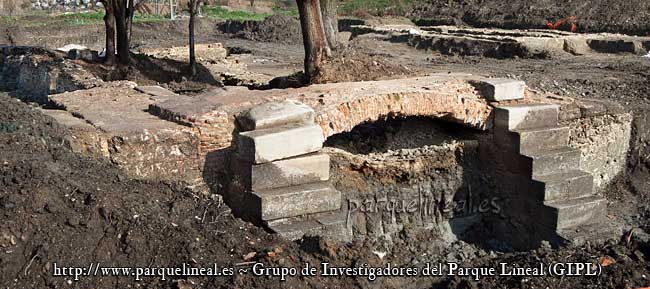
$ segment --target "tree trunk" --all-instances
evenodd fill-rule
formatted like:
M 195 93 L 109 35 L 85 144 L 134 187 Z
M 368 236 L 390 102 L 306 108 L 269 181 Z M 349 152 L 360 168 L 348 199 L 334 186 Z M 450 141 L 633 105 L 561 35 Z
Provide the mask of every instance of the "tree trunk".
M 320 4 L 325 36 L 330 49 L 335 50 L 339 48 L 338 33 L 339 33 L 338 26 L 337 6 L 338 0 L 321 0 Z
M 105 63 L 111 65 L 115 64 L 115 17 L 113 11 L 113 0 L 106 0 L 101 2 L 105 8 L 105 13 L 104 20 L 106 33 L 105 50 Z
M 130 59 L 129 42 L 127 22 L 127 0 L 113 0 L 114 5 L 116 29 L 117 37 L 117 52 L 119 63 L 126 65 L 130 64 Z
M 126 0 L 128 3 L 126 15 L 126 24 L 128 33 L 128 37 L 130 40 L 132 33 L 132 29 L 133 19 L 135 11 L 135 1 L 137 0 Z
M 303 37 L 303 41 L 305 49 L 305 59 L 304 63 L 305 69 L 305 75 L 309 83 L 317 74 L 324 56 L 328 53 L 328 49 L 321 17 L 320 6 L 320 0 L 297 0 Z
M 197 10 L 200 0 L 190 0 L 188 4 L 189 4 L 190 13 L 189 26 L 189 53 L 190 71 L 192 76 L 197 76 L 197 65 L 195 51 L 195 21 Z

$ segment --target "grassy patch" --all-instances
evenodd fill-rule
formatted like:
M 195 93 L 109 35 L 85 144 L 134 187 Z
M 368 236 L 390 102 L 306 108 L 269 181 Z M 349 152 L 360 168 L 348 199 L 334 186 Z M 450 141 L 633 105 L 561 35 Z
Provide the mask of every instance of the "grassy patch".
M 274 7 L 273 9 L 273 13 L 279 15 L 290 16 L 295 17 L 299 17 L 299 12 L 297 7 L 292 7 L 284 9 L 279 7 Z
M 32 23 L 32 27 L 33 26 L 47 25 L 51 23 L 62 23 L 70 25 L 79 25 L 102 24 L 104 23 L 103 16 L 104 18 L 104 11 L 96 11 L 94 12 L 88 12 L 70 13 L 64 14 L 49 18 L 47 18 L 48 20 L 36 23 Z M 165 16 L 161 15 L 157 15 L 139 14 L 134 15 L 133 21 L 134 23 L 153 22 L 157 22 L 166 20 Z
M 1 16 L 0 19 L 0 23 L 2 23 L 8 25 L 12 24 L 14 21 L 14 19 L 12 17 L 8 16 Z
M 91 24 L 102 23 L 104 14 L 103 12 L 87 12 L 83 13 L 71 13 L 59 15 L 55 17 L 55 19 L 67 24 L 72 25 L 86 25 Z
M 246 11 L 231 11 L 219 6 L 214 7 L 206 6 L 202 6 L 202 12 L 209 17 L 227 20 L 236 20 L 243 21 L 247 20 L 260 21 L 271 15 L 267 13 L 258 13 Z
M 159 22 L 163 21 L 168 20 L 168 15 L 146 14 L 141 14 L 143 15 L 135 14 L 134 17 L 133 22 L 136 23 L 155 22 Z
M 360 15 L 367 14 L 379 16 L 392 15 L 405 15 L 415 3 L 423 2 L 423 0 L 352 0 L 342 3 L 339 7 L 339 13 L 345 15 Z

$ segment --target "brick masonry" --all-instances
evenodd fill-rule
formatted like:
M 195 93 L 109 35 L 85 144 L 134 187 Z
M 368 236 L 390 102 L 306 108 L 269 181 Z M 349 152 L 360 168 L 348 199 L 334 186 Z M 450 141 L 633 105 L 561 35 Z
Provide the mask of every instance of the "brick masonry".
M 295 99 L 306 104 L 316 112 L 315 120 L 322 129 L 324 137 L 350 130 L 358 124 L 391 116 L 425 116 L 443 119 L 481 130 L 489 130 L 492 126 L 492 106 L 469 81 L 476 78 L 467 75 L 435 76 L 388 81 L 318 85 L 300 89 L 261 91 L 250 91 L 244 88 L 227 88 L 191 97 L 141 92 L 134 89 L 134 83 L 104 84 L 92 89 L 55 95 L 50 97 L 68 112 L 80 117 L 97 130 L 94 138 L 89 130 L 84 131 L 82 145 L 119 164 L 128 172 L 137 177 L 183 180 L 196 184 L 209 186 L 212 193 L 223 193 L 226 188 L 222 186 L 228 178 L 230 157 L 235 148 L 233 138 L 239 129 L 234 117 L 239 113 L 258 104 L 274 100 Z M 527 92 L 526 98 L 519 103 L 552 102 L 560 104 L 560 121 L 571 129 L 570 146 L 581 150 L 582 169 L 596 175 L 596 187 L 602 188 L 623 169 L 626 145 L 629 141 L 629 115 L 614 104 L 556 97 L 551 98 Z M 402 225 L 415 224 L 424 228 L 437 224 L 442 234 L 448 221 L 455 221 L 454 229 L 463 228 L 476 221 L 470 218 L 450 218 L 421 222 L 404 215 L 392 223 L 382 223 L 388 227 L 367 227 L 361 219 L 374 217 L 364 213 L 354 219 L 357 233 L 375 238 L 388 238 Z M 441 169 L 438 174 L 447 171 L 446 184 L 433 184 L 425 190 L 435 201 L 458 191 L 467 190 L 463 182 L 453 182 L 464 176 L 464 171 Z M 390 187 L 409 196 L 424 189 L 417 186 L 409 189 L 410 184 L 404 187 Z M 339 169 L 332 171 L 332 179 L 341 179 L 348 174 Z M 361 186 L 372 189 L 384 186 L 383 180 Z M 337 187 L 345 196 L 351 191 L 337 183 Z M 379 195 L 388 197 L 388 191 L 369 190 Z M 602 157 L 593 157 L 603 150 L 609 152 Z M 342 205 L 349 206 L 349 197 Z M 92 146 L 93 141 L 103 143 Z M 481 185 L 473 183 L 472 187 Z

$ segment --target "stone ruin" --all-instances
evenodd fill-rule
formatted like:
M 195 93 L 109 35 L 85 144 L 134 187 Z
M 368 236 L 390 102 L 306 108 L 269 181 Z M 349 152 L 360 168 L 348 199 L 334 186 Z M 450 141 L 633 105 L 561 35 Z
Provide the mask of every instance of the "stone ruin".
M 177 94 L 158 86 L 139 86 L 130 81 L 105 82 L 87 72 L 82 63 L 65 60 L 58 54 L 27 47 L 2 47 L 3 69 L 0 74 L 3 89 L 20 98 L 50 106 L 38 108 L 74 133 L 64 141 L 73 151 L 108 160 L 135 178 L 181 181 L 198 193 L 222 197 L 238 216 L 290 239 L 316 234 L 347 241 L 365 238 L 390 244 L 406 230 L 428 231 L 442 239 L 488 240 L 516 248 L 537 247 L 543 239 L 556 244 L 599 239 L 606 232 L 616 232 L 606 217 L 606 201 L 599 193 L 624 170 L 631 131 L 632 116 L 614 103 L 549 95 L 527 90 L 524 82 L 507 79 L 492 79 L 466 74 L 438 74 L 422 77 L 368 82 L 324 84 L 295 89 L 250 90 L 244 87 L 225 87 L 191 96 Z M 361 152 L 355 150 L 357 143 L 345 136 L 365 125 L 411 119 L 418 127 L 389 136 L 397 143 L 410 143 L 383 151 Z M 173 58 L 185 57 L 173 50 L 149 51 Z M 419 140 L 422 133 L 434 132 L 443 141 Z M 223 57 L 221 46 L 205 46 Z M 456 124 L 451 130 L 442 131 L 435 127 Z
M 236 215 L 291 239 L 313 234 L 327 236 L 346 241 L 366 238 L 390 244 L 405 230 L 428 231 L 442 239 L 488 240 L 516 248 L 536 247 L 543 239 L 558 244 L 599 237 L 610 222 L 606 218 L 606 200 L 599 194 L 624 169 L 631 131 L 631 115 L 615 104 L 603 101 L 568 98 L 528 91 L 522 81 L 491 79 L 465 74 L 435 74 L 430 76 L 393 80 L 326 84 L 286 90 L 252 90 L 242 87 L 226 87 L 192 96 L 179 95 L 158 86 L 138 86 L 130 82 L 100 83 L 91 88 L 45 96 L 58 109 L 40 109 L 74 132 L 66 142 L 74 151 L 110 160 L 135 178 L 181 180 L 198 193 L 222 196 Z M 425 119 L 438 125 L 456 124 L 452 132 L 468 132 L 465 138 L 442 132 L 445 142 L 418 143 L 419 136 L 407 131 L 396 137 L 417 144 L 378 152 L 360 153 L 329 144 L 362 125 L 409 118 Z M 423 123 L 420 131 L 435 131 L 431 123 Z
M 237 150 L 233 165 L 244 168 L 232 171 L 235 186 L 229 190 L 230 206 L 261 222 L 272 231 L 295 240 L 306 234 L 318 234 L 348 240 L 354 235 L 383 234 L 387 237 L 397 235 L 406 223 L 417 226 L 462 235 L 477 226 L 491 226 L 488 230 L 514 247 L 537 246 L 543 239 L 554 243 L 575 242 L 609 234 L 611 228 L 602 225 L 606 220 L 606 200 L 595 191 L 594 175 L 581 169 L 581 150 L 569 147 L 570 128 L 559 124 L 560 105 L 543 103 L 517 103 L 494 106 L 493 117 L 493 139 L 488 143 L 478 143 L 474 153 L 466 146 L 462 152 L 481 161 L 445 164 L 420 160 L 421 168 L 400 164 L 400 159 L 387 159 L 382 163 L 362 164 L 373 173 L 362 170 L 363 179 L 381 178 L 385 188 L 378 191 L 351 190 L 345 186 L 347 203 L 342 205 L 340 192 L 329 184 L 329 158 L 318 153 L 324 140 L 322 131 L 314 122 L 314 111 L 301 103 L 286 101 L 265 103 L 254 107 L 239 116 L 240 131 L 235 142 Z M 525 88 L 523 82 L 504 79 L 486 79 L 474 82 L 485 98 L 497 102 L 523 100 Z M 444 150 L 418 151 L 413 158 L 438 157 L 449 152 L 448 159 L 455 159 L 457 146 Z M 467 174 L 472 171 L 485 176 L 488 181 L 470 180 L 471 176 L 463 176 L 458 183 L 448 176 L 456 173 Z M 472 219 L 451 221 L 453 213 L 466 213 Z M 456 200 L 465 187 L 470 188 L 460 205 Z M 429 169 L 445 167 L 448 171 L 447 176 Z M 385 179 L 398 178 L 406 172 L 407 178 L 386 183 Z M 425 178 L 412 178 L 418 169 Z M 471 183 L 476 184 L 474 193 L 480 198 L 471 195 Z M 463 166 L 462 172 L 452 172 L 459 166 Z M 355 172 L 348 172 L 342 178 L 351 177 Z M 395 167 L 393 172 L 385 167 Z M 497 190 L 485 190 L 490 186 Z
M 351 32 L 353 37 L 365 36 L 382 38 L 395 42 L 404 42 L 418 49 L 437 51 L 447 55 L 480 56 L 498 58 L 542 58 L 552 54 L 568 53 L 572 55 L 584 55 L 602 53 L 621 54 L 625 53 L 643 55 L 650 51 L 650 37 L 642 37 L 608 33 L 586 34 L 555 30 L 528 29 L 516 30 L 489 28 L 470 28 L 451 26 L 380 25 L 350 25 L 345 28 Z

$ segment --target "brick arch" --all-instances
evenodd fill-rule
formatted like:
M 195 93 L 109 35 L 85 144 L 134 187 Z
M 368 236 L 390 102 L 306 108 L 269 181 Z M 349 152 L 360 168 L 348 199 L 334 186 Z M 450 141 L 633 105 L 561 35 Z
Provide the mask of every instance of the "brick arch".
M 350 131 L 354 127 L 362 123 L 372 121 L 391 116 L 422 116 L 442 119 L 462 124 L 477 129 L 486 130 L 491 126 L 490 118 L 493 108 L 476 90 L 469 82 L 461 80 L 436 83 L 430 86 L 407 87 L 401 92 L 391 91 L 387 93 L 377 92 L 359 95 L 348 99 L 331 99 L 329 104 L 305 102 L 316 110 L 316 122 L 322 127 L 325 138 L 338 133 Z

